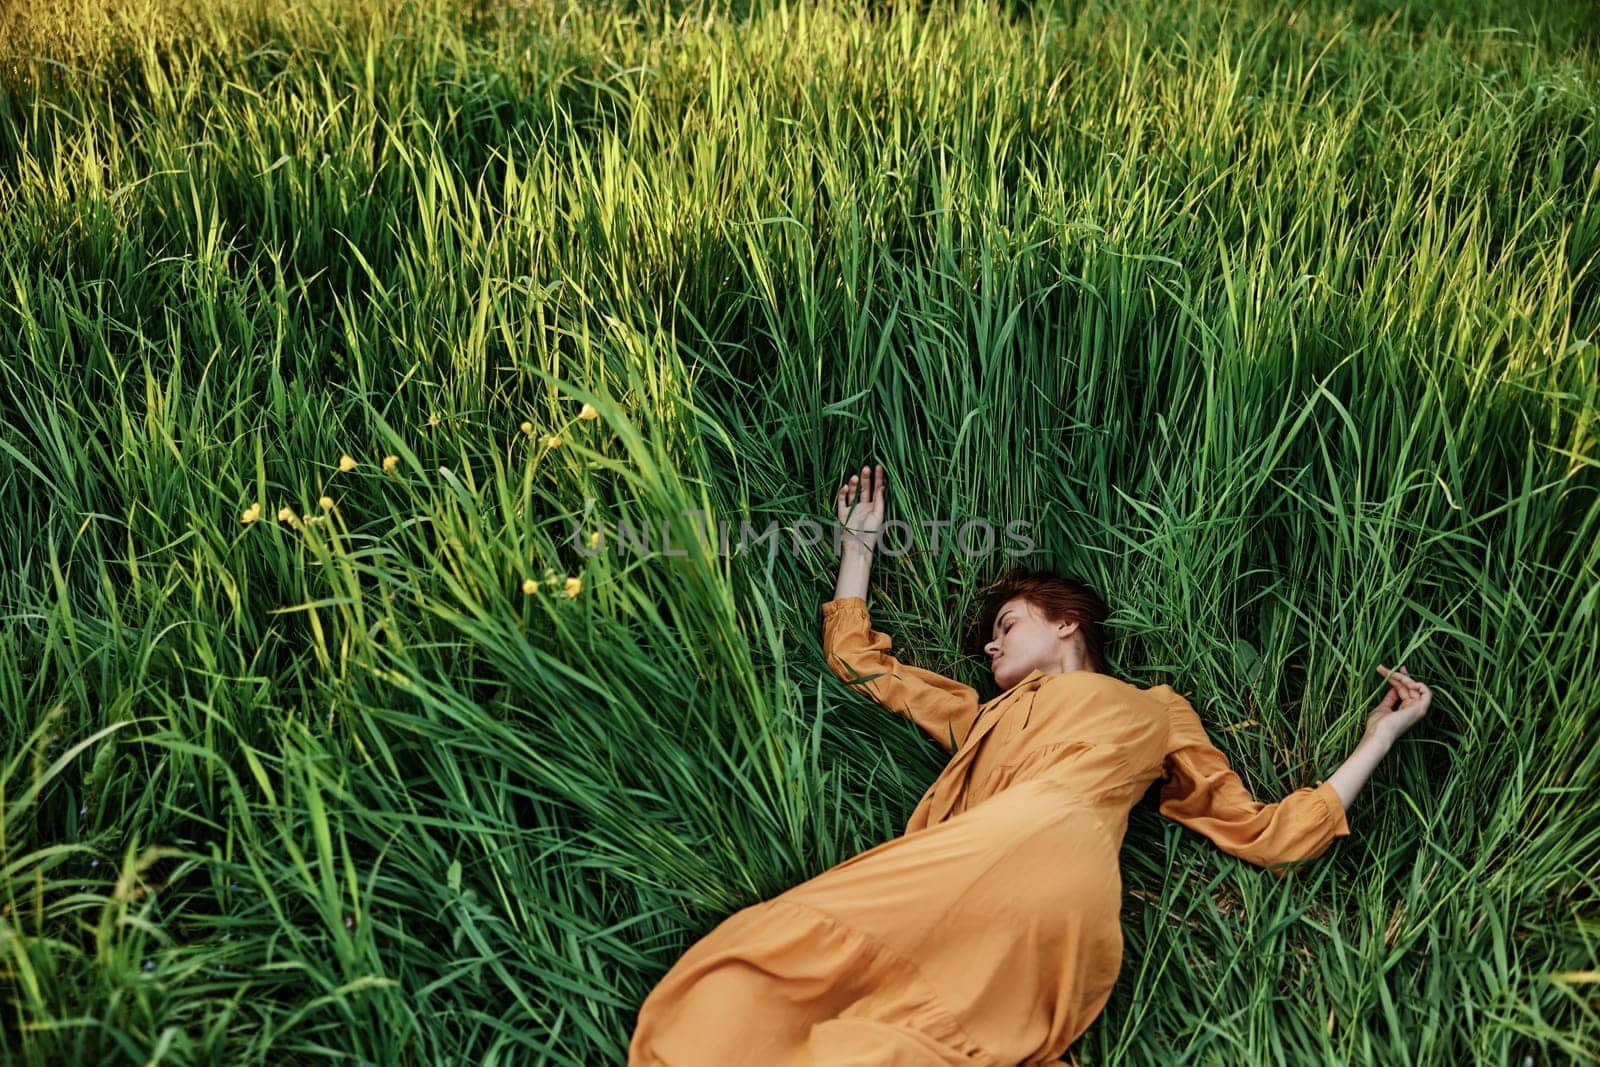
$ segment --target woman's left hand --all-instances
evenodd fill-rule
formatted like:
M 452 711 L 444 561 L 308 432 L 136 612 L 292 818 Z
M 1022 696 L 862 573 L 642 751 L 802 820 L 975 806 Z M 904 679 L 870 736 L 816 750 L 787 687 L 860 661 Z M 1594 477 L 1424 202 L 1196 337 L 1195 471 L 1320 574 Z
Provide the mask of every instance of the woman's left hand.
M 1412 679 L 1404 673 L 1404 665 L 1392 670 L 1380 664 L 1377 668 L 1378 673 L 1386 676 L 1391 688 L 1367 717 L 1366 737 L 1379 737 L 1390 744 L 1422 719 L 1431 703 L 1432 693 L 1427 686 Z

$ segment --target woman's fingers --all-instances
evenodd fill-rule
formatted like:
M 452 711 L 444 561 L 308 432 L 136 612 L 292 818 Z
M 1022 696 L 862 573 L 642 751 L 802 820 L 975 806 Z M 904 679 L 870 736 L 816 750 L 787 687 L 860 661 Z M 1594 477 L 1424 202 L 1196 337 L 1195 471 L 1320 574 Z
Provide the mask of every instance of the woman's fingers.
M 1402 664 L 1394 673 L 1402 682 L 1423 690 L 1427 689 L 1426 685 L 1410 677 L 1405 671 L 1405 667 Z
M 851 515 L 857 506 L 858 479 L 854 475 L 842 485 L 838 491 L 836 498 L 837 503 L 836 508 L 838 520 L 841 524 L 848 522 Z
M 882 465 L 878 465 L 875 472 L 871 466 L 865 466 L 856 474 L 852 474 L 839 490 L 839 497 L 846 502 L 852 502 L 859 490 L 861 503 L 872 503 L 878 501 L 886 491 L 886 481 Z
M 1429 693 L 1428 687 L 1405 674 L 1403 665 L 1394 672 L 1391 680 L 1394 684 L 1401 687 L 1414 698 L 1420 699 Z
M 885 489 L 883 473 L 883 469 L 880 464 L 875 470 L 869 466 L 864 466 L 860 475 L 860 479 L 864 487 L 865 494 L 864 499 L 870 503 L 875 502 L 880 499 Z
M 1404 665 L 1392 670 L 1380 664 L 1376 670 L 1385 676 L 1392 686 L 1391 692 L 1402 694 L 1406 703 L 1431 699 L 1431 692 L 1427 686 L 1412 679 L 1404 673 Z
M 1398 689 L 1405 691 L 1414 691 L 1416 688 L 1416 683 L 1404 675 L 1396 671 L 1389 679 L 1391 685 Z
M 1404 664 L 1391 670 L 1380 663 L 1377 669 L 1378 673 L 1385 675 L 1390 682 L 1421 685 L 1411 678 L 1405 673 Z

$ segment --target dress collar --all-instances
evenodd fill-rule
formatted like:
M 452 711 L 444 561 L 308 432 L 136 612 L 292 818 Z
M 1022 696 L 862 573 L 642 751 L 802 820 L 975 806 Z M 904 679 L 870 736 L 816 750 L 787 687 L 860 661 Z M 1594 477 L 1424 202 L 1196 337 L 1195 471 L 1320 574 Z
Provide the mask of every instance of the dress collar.
M 987 708 L 991 705 L 999 703 L 1014 695 L 1036 688 L 1043 680 L 1051 676 L 1039 669 L 1035 669 L 1009 688 L 1001 691 L 992 699 L 984 703 L 983 707 Z

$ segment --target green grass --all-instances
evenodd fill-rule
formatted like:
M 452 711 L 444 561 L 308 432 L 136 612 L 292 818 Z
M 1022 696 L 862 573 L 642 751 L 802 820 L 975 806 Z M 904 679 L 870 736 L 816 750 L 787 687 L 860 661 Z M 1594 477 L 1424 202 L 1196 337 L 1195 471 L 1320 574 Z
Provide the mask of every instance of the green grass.
M 638 1004 L 679 952 L 724 917 L 894 835 L 940 764 L 933 745 L 826 673 L 817 640 L 835 562 L 823 548 L 731 557 L 575 551 L 569 530 L 663 522 L 691 542 L 690 507 L 737 525 L 826 519 L 839 481 L 869 459 L 891 472 L 890 518 L 1033 523 L 1034 564 L 1085 577 L 1114 605 L 1112 668 L 1189 694 L 1250 788 L 1266 800 L 1328 776 L 1358 739 L 1384 663 L 1404 663 L 1437 694 L 1429 720 L 1399 743 L 1351 808 L 1352 835 L 1291 879 L 1276 880 L 1137 805 L 1124 851 L 1126 957 L 1116 993 L 1075 1050 L 1081 1063 L 1591 1063 L 1599 1043 L 1599 616 L 1600 42 L 1580 7 L 1191 4 L 760 6 L 742 9 L 517 5 L 235 5 L 199 21 L 155 0 L 148 8 L 14 6 L 0 130 L 0 1059 L 18 1062 L 620 1063 Z M 1013 560 L 961 555 L 948 539 L 877 567 L 873 618 L 911 661 L 988 686 L 959 641 L 982 586 Z

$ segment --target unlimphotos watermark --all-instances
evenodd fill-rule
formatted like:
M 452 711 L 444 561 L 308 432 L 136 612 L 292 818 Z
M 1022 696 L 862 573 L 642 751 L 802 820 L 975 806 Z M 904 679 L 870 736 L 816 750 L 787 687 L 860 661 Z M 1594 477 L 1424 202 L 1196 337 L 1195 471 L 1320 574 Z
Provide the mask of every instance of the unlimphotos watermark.
M 918 548 L 938 554 L 948 533 L 956 550 L 968 558 L 988 556 L 998 549 L 1013 558 L 1029 555 L 1035 548 L 1030 521 L 1013 520 L 1001 526 L 980 518 L 958 523 L 948 519 L 920 521 L 921 533 L 910 522 L 890 519 L 881 525 L 874 553 L 897 557 Z M 785 527 L 774 518 L 758 531 L 748 520 L 739 520 L 736 536 L 729 520 L 718 520 L 714 538 L 706 511 L 688 508 L 679 514 L 696 519 L 694 542 L 718 556 L 738 556 L 765 545 L 770 556 L 786 551 L 796 553 L 823 544 L 826 537 L 835 558 L 841 554 L 847 538 L 860 538 L 835 521 L 826 525 L 806 518 Z M 572 521 L 572 544 L 581 555 L 592 557 L 606 553 L 608 541 L 615 555 L 683 557 L 689 555 L 688 538 L 679 536 L 675 548 L 672 524 L 664 518 L 656 529 L 646 522 L 636 526 L 626 521 L 619 522 L 609 539 L 603 528 L 586 533 L 584 520 Z

